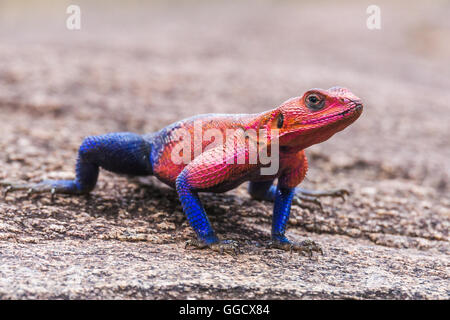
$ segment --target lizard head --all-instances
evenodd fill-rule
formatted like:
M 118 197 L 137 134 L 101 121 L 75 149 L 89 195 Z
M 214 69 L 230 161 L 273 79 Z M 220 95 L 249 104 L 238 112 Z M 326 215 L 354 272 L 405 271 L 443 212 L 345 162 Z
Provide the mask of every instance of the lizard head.
M 342 130 L 352 123 L 359 117 L 362 112 L 363 106 L 361 100 L 347 89 L 340 87 L 333 87 L 327 90 L 316 89 L 309 90 L 300 97 L 291 98 L 275 109 L 270 112 L 266 124 L 266 129 L 278 129 L 278 137 L 281 150 L 288 151 L 298 151 L 326 140 L 336 133 Z

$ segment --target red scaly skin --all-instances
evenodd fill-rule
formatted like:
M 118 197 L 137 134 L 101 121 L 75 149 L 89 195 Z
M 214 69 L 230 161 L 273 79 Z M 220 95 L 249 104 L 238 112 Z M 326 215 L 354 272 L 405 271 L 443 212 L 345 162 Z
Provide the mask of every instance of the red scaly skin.
M 309 90 L 302 96 L 289 99 L 278 107 L 272 110 L 258 114 L 227 115 L 217 114 L 210 114 L 193 117 L 176 123 L 155 134 L 164 135 L 164 142 L 154 155 L 153 162 L 153 173 L 162 181 L 171 186 L 175 186 L 175 182 L 180 173 L 184 170 L 188 173 L 188 181 L 192 187 L 199 191 L 223 192 L 234 188 L 245 181 L 262 181 L 280 178 L 279 183 L 287 187 L 294 187 L 301 183 L 306 174 L 307 168 L 307 159 L 304 153 L 304 149 L 314 144 L 323 142 L 355 121 L 362 112 L 361 100 L 345 88 L 334 87 L 327 90 L 315 89 Z M 194 138 L 194 121 L 200 121 L 202 130 L 200 134 L 211 128 L 218 129 L 225 137 L 227 129 L 263 129 L 268 130 L 277 128 L 279 117 L 283 117 L 283 124 L 278 132 L 280 155 L 280 163 L 279 170 L 273 175 L 267 176 L 260 173 L 261 163 L 249 164 L 247 160 L 245 164 L 230 164 L 223 160 L 237 157 L 242 153 L 248 153 L 249 149 L 243 135 L 236 134 L 236 148 L 228 148 L 220 145 L 222 158 L 215 156 L 219 149 L 214 148 L 194 156 L 192 151 L 192 161 L 187 164 L 174 164 L 172 160 L 172 153 L 175 146 L 180 147 L 180 130 L 186 130 Z M 323 100 L 323 106 L 317 111 L 306 106 L 305 98 L 314 95 Z M 212 142 L 204 138 L 202 148 L 204 149 Z M 194 139 L 191 139 L 191 150 L 194 150 Z M 273 139 L 268 138 L 268 146 Z

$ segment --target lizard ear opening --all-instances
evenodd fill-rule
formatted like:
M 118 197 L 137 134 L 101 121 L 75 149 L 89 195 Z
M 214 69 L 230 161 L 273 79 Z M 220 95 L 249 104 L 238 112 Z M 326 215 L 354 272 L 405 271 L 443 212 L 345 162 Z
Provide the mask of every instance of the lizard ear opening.
M 273 130 L 276 126 L 277 129 L 281 129 L 283 127 L 284 121 L 284 117 L 283 113 L 280 112 L 274 120 L 272 124 L 272 128 Z

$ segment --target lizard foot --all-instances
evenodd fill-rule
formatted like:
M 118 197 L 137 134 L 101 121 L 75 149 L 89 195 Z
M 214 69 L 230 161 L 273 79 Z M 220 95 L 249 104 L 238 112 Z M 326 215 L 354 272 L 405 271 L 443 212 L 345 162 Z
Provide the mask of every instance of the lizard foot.
M 309 196 L 301 194 L 298 194 L 293 197 L 292 203 L 304 209 L 309 209 L 310 207 L 304 204 L 307 202 L 312 203 L 318 207 L 321 212 L 323 212 L 323 208 L 322 204 L 318 198 L 313 196 Z
M 347 196 L 351 193 L 345 189 L 337 189 L 326 191 L 320 191 L 308 190 L 300 188 L 297 188 L 296 194 L 293 199 L 293 203 L 303 208 L 309 208 L 303 204 L 306 202 L 310 202 L 319 207 L 320 211 L 323 212 L 323 207 L 319 199 L 321 197 L 326 197 L 324 196 L 333 197 L 340 197 L 345 202 L 345 196 Z
M 286 251 L 290 251 L 290 253 L 294 252 L 299 252 L 303 254 L 307 254 L 311 257 L 313 256 L 313 252 L 317 252 L 323 255 L 323 251 L 320 245 L 315 242 L 315 241 L 307 239 L 298 243 L 293 243 L 289 241 L 285 241 L 273 240 L 269 241 L 268 248 L 274 248 L 281 249 Z
M 350 194 L 350 192 L 346 189 L 336 189 L 324 191 L 318 190 L 309 190 L 300 188 L 296 188 L 296 193 L 301 195 L 308 196 L 316 198 L 323 197 L 340 197 L 344 202 L 345 200 L 345 196 L 351 195 Z
M 212 244 L 207 244 L 200 240 L 194 239 L 192 239 L 185 242 L 185 249 L 190 246 L 195 247 L 199 249 L 203 249 L 208 248 L 212 250 L 221 253 L 219 254 L 228 253 L 233 255 L 237 255 L 240 251 L 240 248 L 238 242 L 233 240 L 223 240 L 218 242 L 210 243 Z
M 52 201 L 57 190 L 56 189 L 50 185 L 46 185 L 42 183 L 34 184 L 25 183 L 23 184 L 19 183 L 15 183 L 7 181 L 0 181 L 0 186 L 5 186 L 3 197 L 5 198 L 8 194 L 10 192 L 16 191 L 27 190 L 27 194 L 29 195 L 33 194 L 38 193 L 50 192 L 52 196 Z
M 5 199 L 9 192 L 17 191 L 26 190 L 28 195 L 43 193 L 47 192 L 51 194 L 51 200 L 54 201 L 55 195 L 57 193 L 70 193 L 77 194 L 79 193 L 74 186 L 75 185 L 72 181 L 68 180 L 67 181 L 63 180 L 57 181 L 50 180 L 46 180 L 39 183 L 17 183 L 6 181 L 0 181 L 0 186 L 5 186 L 4 194 L 3 195 Z

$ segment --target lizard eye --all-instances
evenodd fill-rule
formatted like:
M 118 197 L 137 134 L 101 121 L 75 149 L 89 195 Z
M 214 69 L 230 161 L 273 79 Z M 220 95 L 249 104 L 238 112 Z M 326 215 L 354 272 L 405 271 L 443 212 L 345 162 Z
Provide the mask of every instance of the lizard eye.
M 315 93 L 313 93 L 306 96 L 305 101 L 306 105 L 309 109 L 313 111 L 317 111 L 323 108 L 325 100 L 324 98 L 319 95 Z
M 282 128 L 284 121 L 284 117 L 282 113 L 280 113 L 277 118 L 277 127 L 278 129 Z

